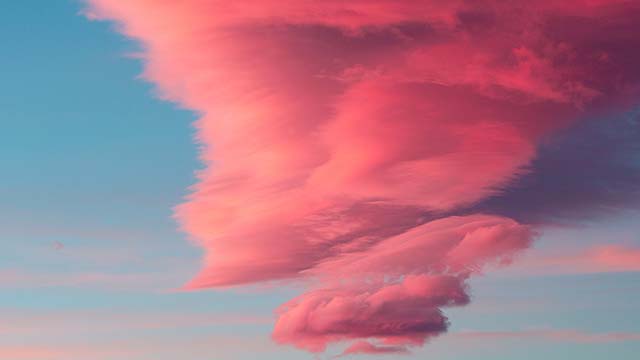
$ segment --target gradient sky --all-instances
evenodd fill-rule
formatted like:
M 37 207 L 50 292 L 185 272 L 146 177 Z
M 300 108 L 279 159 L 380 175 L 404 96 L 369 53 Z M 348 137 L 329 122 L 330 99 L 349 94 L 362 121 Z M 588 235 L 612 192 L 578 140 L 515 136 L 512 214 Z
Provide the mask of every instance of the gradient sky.
M 356 326 L 327 341 L 328 349 L 318 353 L 316 334 L 293 334 L 280 328 L 271 338 L 279 315 L 275 309 L 303 293 L 328 288 L 346 299 L 355 292 L 322 279 L 335 273 L 327 268 L 351 269 L 333 252 L 320 247 L 299 257 L 300 249 L 282 240 L 248 240 L 251 252 L 231 241 L 251 233 L 231 229 L 228 239 L 216 239 L 208 218 L 232 208 L 208 203 L 215 170 L 198 159 L 226 164 L 215 152 L 214 135 L 200 134 L 201 145 L 196 145 L 194 121 L 201 117 L 210 95 L 197 97 L 209 84 L 197 84 L 197 74 L 179 72 L 203 66 L 197 60 L 176 71 L 183 87 L 167 74 L 166 38 L 180 35 L 180 16 L 164 33 L 151 15 L 117 13 L 114 1 L 91 1 L 107 10 L 87 15 L 85 2 L 20 0 L 3 3 L 0 98 L 3 135 L 0 156 L 3 172 L 0 194 L 0 320 L 0 358 L 52 360 L 87 359 L 328 359 L 343 352 L 349 344 L 361 345 L 360 351 L 404 352 L 407 344 L 410 354 L 357 355 L 352 358 L 515 359 L 629 359 L 640 352 L 640 225 L 637 209 L 640 151 L 638 147 L 637 93 L 617 99 L 611 91 L 595 110 L 587 112 L 590 92 L 524 85 L 530 78 L 496 84 L 553 102 L 578 104 L 579 116 L 561 129 L 509 142 L 510 157 L 501 165 L 471 169 L 473 181 L 463 183 L 465 191 L 434 191 L 403 182 L 387 188 L 366 165 L 332 176 L 352 159 L 339 156 L 350 152 L 349 143 L 380 144 L 380 137 L 361 139 L 354 135 L 353 112 L 346 111 L 345 120 L 330 128 L 333 159 L 314 176 L 312 191 L 333 199 L 336 187 L 362 197 L 391 198 L 393 207 L 362 215 L 397 230 L 375 229 L 376 237 L 389 238 L 408 227 L 393 214 L 421 216 L 417 230 L 430 234 L 428 222 L 446 213 L 465 219 L 477 213 L 492 213 L 491 221 L 513 229 L 511 220 L 537 233 L 532 244 L 528 238 L 514 244 L 514 264 L 500 269 L 492 265 L 467 280 L 471 301 L 468 305 L 442 309 L 451 325 L 421 345 L 399 337 L 397 342 L 379 346 L 376 335 L 370 349 L 358 342 L 370 333 Z M 340 105 L 348 108 L 362 97 L 411 107 L 415 93 L 369 85 L 353 88 Z M 95 17 L 146 25 L 129 31 L 128 35 L 160 43 L 159 55 L 147 54 L 138 42 L 122 35 L 112 22 L 86 19 Z M 280 45 L 277 33 L 264 45 L 248 30 L 238 44 L 220 46 L 238 56 L 249 49 Z M 221 153 L 247 168 L 257 168 L 255 158 L 244 161 L 231 143 L 242 141 L 210 129 L 218 138 Z M 369 45 L 357 43 L 356 52 L 343 43 L 328 48 L 350 58 L 370 50 L 364 61 L 391 67 L 389 60 L 380 60 Z M 273 166 L 259 175 L 277 177 L 305 167 L 274 155 Z M 265 255 L 263 241 L 297 263 L 274 266 L 258 266 Z M 385 250 L 371 247 L 362 261 L 345 252 L 346 262 L 367 263 L 356 270 L 382 267 L 376 257 L 385 257 Z M 327 85 L 300 95 L 303 109 L 335 90 Z M 220 111 L 242 110 L 264 116 L 264 104 L 237 102 Z M 230 88 L 242 90 L 245 82 L 237 65 L 227 63 Z M 291 62 L 292 81 L 282 93 L 289 96 L 304 79 L 297 62 Z M 277 151 L 315 153 L 305 137 Z M 244 189 L 215 193 L 233 205 L 245 202 Z M 518 182 L 503 189 L 505 173 L 514 172 L 525 163 L 534 170 L 518 175 Z M 585 65 L 571 81 L 588 77 L 607 91 L 610 84 L 596 81 L 599 75 Z M 279 133 L 257 129 L 258 141 L 280 146 Z M 362 26 L 355 19 L 317 19 L 324 26 Z M 640 84 L 638 73 L 617 68 L 631 87 Z M 276 57 L 254 65 L 256 73 L 273 68 Z M 426 66 L 394 77 L 444 71 Z M 261 227 L 243 219 L 261 212 L 247 206 L 239 217 L 261 231 Z M 478 81 L 470 75 L 448 80 L 456 86 Z M 491 149 L 492 141 L 483 137 L 469 143 Z M 309 204 L 307 196 L 289 206 L 297 210 Z M 511 126 L 494 130 L 503 137 L 512 135 Z M 321 209 L 346 207 L 342 201 L 323 205 Z M 320 32 L 320 36 L 328 45 L 336 34 Z M 620 36 L 632 49 L 640 39 Z M 565 109 L 543 109 L 543 114 L 565 114 Z M 638 59 L 612 45 L 612 53 Z M 302 15 L 294 11 L 291 17 L 303 28 Z M 317 277 L 318 284 L 299 274 L 306 271 Z M 144 58 L 152 68 L 142 80 Z M 185 52 L 201 45 L 196 41 L 184 45 Z M 375 11 L 363 22 L 396 21 L 375 19 Z M 446 99 L 453 105 L 459 94 L 447 94 Z M 309 129 L 300 124 L 289 137 Z M 416 50 L 417 64 L 429 64 Z M 270 69 L 259 81 L 273 81 Z M 367 153 L 367 161 L 388 161 Z M 269 208 L 283 203 L 269 200 L 262 205 Z M 426 307 L 420 302 L 391 305 Z M 251 129 L 241 127 L 228 130 L 234 134 Z M 289 215 L 279 215 L 275 222 L 291 220 Z M 486 189 L 500 186 L 499 197 Z M 462 128 L 476 131 L 473 124 L 462 123 Z M 375 41 L 396 43 L 383 35 Z M 223 255 L 210 256 L 219 245 Z M 524 117 L 540 114 L 529 109 Z M 416 169 L 420 176 L 432 169 Z M 421 271 L 413 268 L 400 277 Z M 618 39 L 615 27 L 609 39 Z

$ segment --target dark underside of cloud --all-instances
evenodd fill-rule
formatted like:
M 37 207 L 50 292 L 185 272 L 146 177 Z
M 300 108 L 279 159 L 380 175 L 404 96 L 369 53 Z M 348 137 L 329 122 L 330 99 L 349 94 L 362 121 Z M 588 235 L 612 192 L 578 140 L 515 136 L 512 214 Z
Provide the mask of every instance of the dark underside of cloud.
M 531 170 L 497 195 L 478 204 L 473 211 L 488 212 L 508 216 L 525 223 L 545 224 L 552 223 L 573 224 L 600 217 L 614 215 L 625 209 L 637 209 L 640 203 L 640 114 L 637 110 L 621 114 L 614 114 L 606 119 L 597 118 L 580 122 L 561 132 L 550 136 L 540 144 L 538 154 L 530 166 Z

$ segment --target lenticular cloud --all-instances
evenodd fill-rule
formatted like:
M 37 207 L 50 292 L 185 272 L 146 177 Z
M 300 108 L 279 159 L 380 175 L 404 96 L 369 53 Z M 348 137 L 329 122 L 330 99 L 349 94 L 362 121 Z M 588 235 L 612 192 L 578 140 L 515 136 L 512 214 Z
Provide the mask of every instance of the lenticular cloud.
M 567 132 L 588 117 L 603 117 L 635 108 L 640 82 L 640 36 L 640 3 L 620 0 L 524 1 L 440 1 L 354 0 L 350 1 L 88 0 L 87 16 L 116 21 L 121 32 L 143 43 L 146 78 L 156 84 L 161 96 L 202 114 L 196 124 L 202 160 L 206 165 L 189 200 L 176 210 L 184 230 L 206 250 L 205 266 L 187 287 L 208 288 L 296 278 L 313 279 L 309 291 L 279 307 L 273 340 L 318 353 L 334 342 L 349 342 L 345 353 L 402 353 L 446 331 L 449 324 L 442 309 L 469 303 L 466 280 L 491 265 L 506 265 L 531 244 L 536 230 L 511 218 L 508 211 L 493 211 L 491 200 L 503 209 L 515 208 L 495 201 L 522 178 L 534 173 L 539 146 L 556 133 Z

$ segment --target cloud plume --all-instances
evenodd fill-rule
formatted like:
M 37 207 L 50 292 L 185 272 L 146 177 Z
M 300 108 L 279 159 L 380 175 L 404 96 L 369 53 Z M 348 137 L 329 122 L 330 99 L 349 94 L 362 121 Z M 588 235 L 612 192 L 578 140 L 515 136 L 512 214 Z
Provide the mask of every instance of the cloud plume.
M 345 353 L 405 352 L 407 346 L 418 346 L 447 330 L 448 322 L 442 309 L 469 303 L 466 280 L 490 265 L 506 265 L 530 245 L 537 232 L 528 222 L 547 210 L 537 201 L 530 209 L 513 201 L 544 198 L 545 188 L 534 181 L 538 169 L 553 171 L 559 167 L 537 159 L 542 144 L 561 133 L 570 138 L 586 117 L 606 118 L 635 108 L 639 87 L 640 37 L 634 36 L 640 22 L 640 4 L 623 0 L 519 1 L 330 1 L 88 0 L 87 16 L 115 21 L 120 32 L 141 42 L 145 64 L 144 77 L 156 85 L 159 95 L 201 114 L 196 124 L 201 159 L 205 165 L 189 199 L 175 211 L 182 227 L 206 252 L 203 269 L 186 287 L 207 288 L 298 278 L 310 279 L 310 290 L 280 307 L 273 335 L 276 341 L 318 353 L 334 342 L 351 342 Z M 593 200 L 562 209 L 596 208 L 607 200 L 594 193 Z M 605 160 L 594 172 L 620 170 Z M 521 179 L 534 179 L 522 191 L 511 190 Z M 638 148 L 630 145 L 619 150 L 627 157 Z M 612 184 L 622 176 L 614 174 L 606 179 Z M 628 180 L 627 191 L 636 191 Z

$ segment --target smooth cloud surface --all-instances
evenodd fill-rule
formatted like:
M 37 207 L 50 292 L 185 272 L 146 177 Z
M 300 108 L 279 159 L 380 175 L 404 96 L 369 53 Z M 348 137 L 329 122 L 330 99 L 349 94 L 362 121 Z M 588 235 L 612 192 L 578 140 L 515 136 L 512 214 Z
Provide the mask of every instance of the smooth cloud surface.
M 346 353 L 401 352 L 447 330 L 448 322 L 441 309 L 469 303 L 465 280 L 490 264 L 507 264 L 532 242 L 534 230 L 505 216 L 473 214 L 474 206 L 485 199 L 499 197 L 508 186 L 530 171 L 539 143 L 552 134 L 571 127 L 587 114 L 602 114 L 633 107 L 638 90 L 640 37 L 634 36 L 640 22 L 640 8 L 635 2 L 594 0 L 550 1 L 345 1 L 89 0 L 88 16 L 116 21 L 123 33 L 141 41 L 144 47 L 145 77 L 156 84 L 161 96 L 201 113 L 197 125 L 202 160 L 206 165 L 189 200 L 176 211 L 183 228 L 207 251 L 204 268 L 188 287 L 206 288 L 303 277 L 315 278 L 317 287 L 281 307 L 273 339 L 318 353 L 331 342 L 352 341 Z

